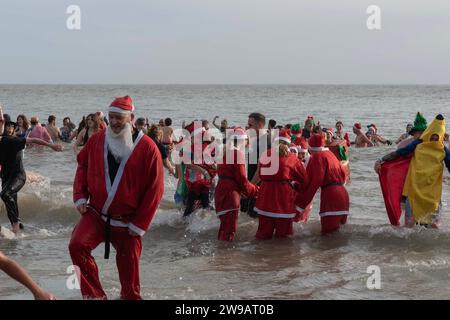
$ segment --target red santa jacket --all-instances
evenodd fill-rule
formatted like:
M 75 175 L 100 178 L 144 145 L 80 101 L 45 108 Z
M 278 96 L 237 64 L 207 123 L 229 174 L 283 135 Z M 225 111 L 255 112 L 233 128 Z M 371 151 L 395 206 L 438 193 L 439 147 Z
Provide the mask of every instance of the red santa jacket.
M 131 155 L 122 161 L 113 184 L 110 180 L 107 156 L 108 152 L 105 140 L 105 131 L 101 131 L 90 138 L 85 146 L 77 156 L 78 165 L 73 188 L 73 199 L 76 206 L 88 202 L 98 213 L 102 213 L 104 221 L 107 214 L 112 216 L 111 226 L 126 227 L 142 236 L 148 228 L 158 207 L 164 192 L 164 186 L 162 162 L 161 155 L 152 139 L 140 132 L 135 142 Z
M 305 208 L 309 205 L 318 189 L 322 187 L 321 194 L 320 216 L 341 215 L 349 214 L 349 197 L 346 188 L 344 187 L 345 179 L 345 173 L 339 161 L 333 153 L 326 148 L 322 148 L 322 151 L 313 153 L 307 167 L 307 173 L 310 178 L 308 186 L 304 192 L 299 192 L 296 197 L 296 208 L 299 212 L 303 212 Z
M 276 173 L 272 175 L 264 175 L 261 169 L 270 166 L 271 163 L 267 161 L 272 152 L 279 152 L 276 150 L 270 149 L 262 155 L 259 162 L 260 167 L 258 172 L 262 183 L 260 188 L 255 206 L 255 210 L 258 214 L 270 217 L 281 218 L 294 218 L 296 214 L 294 199 L 295 201 L 295 190 L 291 183 L 294 182 L 297 186 L 297 190 L 302 190 L 308 183 L 308 179 L 306 171 L 297 156 L 291 153 L 283 157 L 279 156 L 279 167 Z
M 258 188 L 247 180 L 246 176 L 245 161 L 245 155 L 239 150 L 235 149 L 233 152 L 233 163 L 227 163 L 226 155 L 224 154 L 223 163 L 217 165 L 217 172 L 219 177 L 219 181 L 215 190 L 215 207 L 217 215 L 219 216 L 231 211 L 238 210 L 240 206 L 240 194 L 242 193 L 248 197 L 256 197 Z

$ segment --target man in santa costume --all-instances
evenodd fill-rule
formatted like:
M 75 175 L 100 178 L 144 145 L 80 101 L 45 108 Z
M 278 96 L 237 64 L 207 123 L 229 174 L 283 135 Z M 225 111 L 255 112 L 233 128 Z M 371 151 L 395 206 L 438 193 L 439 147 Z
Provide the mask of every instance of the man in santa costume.
M 131 124 L 134 108 L 132 99 L 128 96 L 115 99 L 109 107 L 109 127 L 91 137 L 86 145 L 77 157 L 78 164 L 74 184 L 73 198 L 76 206 L 81 215 L 81 219 L 75 228 L 69 246 L 70 254 L 73 262 L 80 270 L 80 285 L 83 299 L 106 299 L 106 295 L 100 282 L 97 265 L 91 253 L 100 243 L 105 242 L 105 258 L 109 258 L 109 245 L 112 244 L 116 250 L 116 259 L 121 285 L 121 299 L 140 299 L 139 261 L 142 248 L 142 238 L 149 226 L 161 200 L 164 188 L 161 156 L 154 142 L 140 131 L 133 133 Z
M 243 128 L 235 128 L 231 134 L 227 138 L 227 142 L 224 156 L 223 163 L 217 165 L 217 169 L 219 181 L 215 190 L 215 207 L 217 215 L 221 222 L 217 240 L 228 241 L 232 241 L 237 228 L 238 214 L 240 203 L 241 193 L 250 198 L 256 198 L 258 187 L 248 181 L 246 177 L 245 166 L 245 155 L 244 153 L 247 136 Z
M 261 185 L 255 206 L 255 210 L 259 216 L 259 223 L 256 238 L 263 240 L 272 238 L 275 231 L 275 237 L 280 238 L 290 237 L 293 233 L 293 219 L 296 215 L 295 202 L 294 204 L 296 190 L 301 191 L 308 183 L 308 178 L 304 167 L 298 158 L 296 154 L 289 152 L 290 136 L 285 130 L 280 130 L 279 134 L 273 141 L 277 142 L 274 147 L 266 151 L 261 157 L 257 172 Z M 278 170 L 272 174 L 265 174 L 263 169 L 273 166 L 273 161 L 278 161 Z
M 309 183 L 305 191 L 297 194 L 296 201 L 296 207 L 299 212 L 303 213 L 313 199 L 318 189 L 321 188 L 320 217 L 321 217 L 322 233 L 326 234 L 338 230 L 341 224 L 345 224 L 349 213 L 349 196 L 344 185 L 345 181 L 345 173 L 339 161 L 334 154 L 325 147 L 325 137 L 321 134 L 312 134 L 309 140 L 309 150 L 311 154 L 311 158 L 307 167 L 307 174 L 309 178 Z

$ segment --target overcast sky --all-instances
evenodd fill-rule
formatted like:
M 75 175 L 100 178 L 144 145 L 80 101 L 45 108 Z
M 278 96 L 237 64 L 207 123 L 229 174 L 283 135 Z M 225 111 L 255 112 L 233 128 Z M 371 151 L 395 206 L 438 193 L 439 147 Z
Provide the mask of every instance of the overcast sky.
M 158 84 L 175 83 L 198 84 L 232 83 L 239 84 L 255 83 L 312 84 L 347 83 L 380 84 L 450 84 L 450 1 L 446 0 L 234 0 L 39 0 L 1 0 L 0 5 L 0 83 L 81 83 Z M 71 31 L 66 28 L 66 9 L 71 3 L 81 7 L 81 31 Z M 381 8 L 382 30 L 372 32 L 366 28 L 367 7 L 374 4 Z

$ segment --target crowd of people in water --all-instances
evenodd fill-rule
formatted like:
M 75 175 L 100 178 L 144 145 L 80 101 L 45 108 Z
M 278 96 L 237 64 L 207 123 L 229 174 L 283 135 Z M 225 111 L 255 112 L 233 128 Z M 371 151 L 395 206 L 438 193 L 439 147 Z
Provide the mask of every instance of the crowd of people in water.
M 76 126 L 68 116 L 62 120 L 62 126 L 58 128 L 56 116 L 50 115 L 46 124 L 42 124 L 36 115 L 29 119 L 21 113 L 14 122 L 6 113 L 0 117 L 1 132 L 0 155 L 2 186 L 1 198 L 5 204 L 13 232 L 17 233 L 24 227 L 20 220 L 17 194 L 26 182 L 26 175 L 22 162 L 23 149 L 42 144 L 56 151 L 63 150 L 63 144 L 70 144 L 77 156 L 78 165 L 74 185 L 74 204 L 83 217 L 73 232 L 69 248 L 73 262 L 81 268 L 81 290 L 84 298 L 106 298 L 93 267 L 94 262 L 90 253 L 99 243 L 105 242 L 105 257 L 109 257 L 109 243 L 115 247 L 122 260 L 118 264 L 122 287 L 121 298 L 132 299 L 140 297 L 138 288 L 139 278 L 134 268 L 141 249 L 140 239 L 148 228 L 161 199 L 164 188 L 163 167 L 178 180 L 174 201 L 186 218 L 201 208 L 215 211 L 220 221 L 217 239 L 223 241 L 233 241 L 238 227 L 239 211 L 259 220 L 255 237 L 261 240 L 293 236 L 293 223 L 307 223 L 312 209 L 312 201 L 320 188 L 320 206 L 319 211 L 322 235 L 338 231 L 341 225 L 346 224 L 350 209 L 350 201 L 346 186 L 350 178 L 349 151 L 351 147 L 362 148 L 396 144 L 397 150 L 377 160 L 373 167 L 378 174 L 399 158 L 412 157 L 402 196 L 405 206 L 405 226 L 411 227 L 418 224 L 428 227 L 439 227 L 441 214 L 442 174 L 444 164 L 450 169 L 450 153 L 445 144 L 449 140 L 443 116 L 438 114 L 430 125 L 419 112 L 414 123 L 408 123 L 405 131 L 394 141 L 381 136 L 376 124 L 354 123 L 352 127 L 353 140 L 341 121 L 337 121 L 333 127 L 324 126 L 313 116 L 309 115 L 303 123 L 278 124 L 274 119 L 266 120 L 265 115 L 257 112 L 249 114 L 245 128 L 231 125 L 227 119 L 197 120 L 182 123 L 182 134 L 175 129 L 171 117 L 152 124 L 147 118 L 136 118 L 131 97 L 125 96 L 113 101 L 106 117 L 101 110 L 82 117 Z M 207 149 L 213 156 L 217 151 L 217 138 L 224 151 L 223 161 L 214 161 L 204 156 Z M 105 230 L 104 234 L 96 234 L 95 243 L 86 242 L 86 234 L 94 233 L 92 226 Z M 420 175 L 425 173 L 434 180 L 425 185 L 421 182 Z M 104 172 L 104 180 L 91 177 L 88 172 Z M 275 156 L 278 161 L 275 173 L 269 170 Z M 126 236 L 115 229 L 128 228 Z M 200 158 L 195 152 L 194 148 L 200 148 Z M 184 160 L 174 161 L 174 156 Z

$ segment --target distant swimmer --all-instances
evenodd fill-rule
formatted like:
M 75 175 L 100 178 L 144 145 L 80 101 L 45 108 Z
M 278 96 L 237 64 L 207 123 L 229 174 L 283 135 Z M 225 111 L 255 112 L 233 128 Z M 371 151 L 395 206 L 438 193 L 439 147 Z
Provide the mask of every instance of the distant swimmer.
M 11 121 L 10 117 L 2 112 L 1 106 L 0 109 L 0 160 L 1 170 L 0 175 L 2 182 L 2 189 L 0 193 L 1 198 L 5 204 L 8 217 L 11 223 L 13 232 L 16 233 L 24 226 L 20 223 L 19 212 L 17 195 L 24 185 L 26 181 L 26 176 L 22 160 L 23 152 L 26 144 L 34 144 L 46 146 L 56 151 L 62 151 L 62 145 L 52 144 L 37 138 L 20 138 L 15 135 L 17 124 Z
M 378 129 L 375 124 L 371 124 L 367 126 L 368 130 L 366 134 L 366 136 L 370 139 L 374 146 L 378 146 L 381 144 L 386 145 L 392 145 L 392 142 L 389 140 L 384 138 L 379 135 L 378 134 Z
M 408 123 L 406 127 L 406 132 L 400 135 L 400 136 L 395 142 L 395 144 L 399 144 L 402 141 L 410 137 L 410 131 L 413 127 L 413 124 L 409 123 Z
M 353 127 L 353 132 L 356 136 L 355 141 L 351 143 L 354 145 L 358 148 L 368 147 L 372 147 L 373 145 L 372 141 L 362 132 L 362 127 L 361 123 L 355 123 Z

